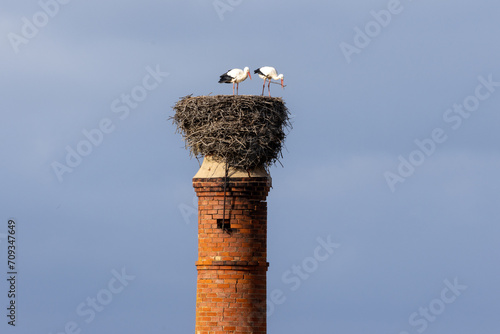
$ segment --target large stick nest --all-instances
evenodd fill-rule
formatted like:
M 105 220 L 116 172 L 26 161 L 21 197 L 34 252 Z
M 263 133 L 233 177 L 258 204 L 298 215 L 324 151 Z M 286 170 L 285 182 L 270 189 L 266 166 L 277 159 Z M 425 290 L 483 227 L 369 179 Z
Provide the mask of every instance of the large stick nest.
M 259 167 L 267 168 L 279 161 L 287 131 L 291 128 L 288 109 L 281 98 L 246 95 L 233 96 L 229 95 L 203 96 L 193 97 L 189 95 L 178 101 L 174 107 L 175 115 L 171 118 L 177 127 L 177 131 L 183 135 L 186 145 L 192 156 L 198 158 L 202 156 L 210 156 L 218 161 L 227 163 L 231 167 L 249 170 Z

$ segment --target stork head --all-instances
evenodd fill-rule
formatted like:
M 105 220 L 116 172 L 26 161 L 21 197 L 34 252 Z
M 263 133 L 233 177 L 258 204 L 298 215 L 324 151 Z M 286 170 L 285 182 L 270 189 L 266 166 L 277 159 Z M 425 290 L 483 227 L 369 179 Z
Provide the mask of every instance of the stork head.
M 251 78 L 250 69 L 247 67 L 244 68 L 244 73 L 246 73 L 251 80 Z
M 281 81 L 281 86 L 284 90 L 284 75 L 282 74 L 281 73 L 278 77 L 278 79 L 282 80 Z

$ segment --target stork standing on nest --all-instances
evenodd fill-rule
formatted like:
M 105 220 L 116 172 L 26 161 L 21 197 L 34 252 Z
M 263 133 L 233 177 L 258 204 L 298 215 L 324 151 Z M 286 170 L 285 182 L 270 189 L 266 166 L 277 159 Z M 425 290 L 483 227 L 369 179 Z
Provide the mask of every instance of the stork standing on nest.
M 236 95 L 238 95 L 238 89 L 239 83 L 245 80 L 246 80 L 247 76 L 251 78 L 250 71 L 248 67 L 245 67 L 243 70 L 239 69 L 232 69 L 221 75 L 220 78 L 219 83 L 233 83 L 233 96 L 234 94 L 234 88 L 236 82 Z
M 271 97 L 270 90 L 271 79 L 276 80 L 281 80 L 281 85 L 283 89 L 284 87 L 283 83 L 284 79 L 284 74 L 279 74 L 278 76 L 276 69 L 273 67 L 268 66 L 264 66 L 259 68 L 254 71 L 254 73 L 258 74 L 260 78 L 264 79 L 263 89 L 262 92 L 262 97 L 264 94 L 266 80 L 269 80 L 268 87 L 269 97 Z

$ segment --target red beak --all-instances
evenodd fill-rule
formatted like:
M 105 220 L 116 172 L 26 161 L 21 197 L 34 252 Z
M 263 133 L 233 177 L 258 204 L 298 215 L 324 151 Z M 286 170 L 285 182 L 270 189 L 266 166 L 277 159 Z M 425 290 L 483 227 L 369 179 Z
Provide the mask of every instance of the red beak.
M 281 81 L 281 85 L 284 90 L 284 85 L 283 84 L 284 80 L 282 78 Z
M 252 79 L 251 76 L 250 72 L 248 72 L 248 75 L 250 79 Z

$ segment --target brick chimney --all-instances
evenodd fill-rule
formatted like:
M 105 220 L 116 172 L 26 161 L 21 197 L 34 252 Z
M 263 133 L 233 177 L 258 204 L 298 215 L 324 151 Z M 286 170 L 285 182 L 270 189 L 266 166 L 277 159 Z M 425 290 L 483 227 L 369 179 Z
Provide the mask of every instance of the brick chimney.
M 267 256 L 267 207 L 266 198 L 271 186 L 271 178 L 263 168 L 257 169 L 249 172 L 230 168 L 226 180 L 225 165 L 214 161 L 209 157 L 205 157 L 203 164 L 193 179 L 193 186 L 198 197 L 198 243 L 196 317 L 195 334 L 263 334 L 267 333 L 266 322 L 266 276 L 268 267 Z

